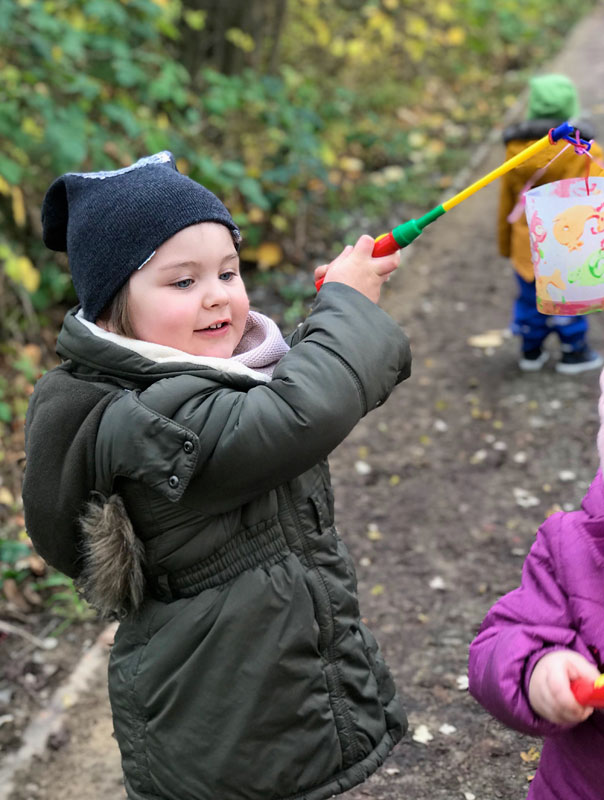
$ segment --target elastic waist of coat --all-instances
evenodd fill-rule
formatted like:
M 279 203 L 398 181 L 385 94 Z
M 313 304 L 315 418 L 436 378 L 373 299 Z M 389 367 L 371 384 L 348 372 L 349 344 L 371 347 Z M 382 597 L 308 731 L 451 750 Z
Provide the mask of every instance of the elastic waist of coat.
M 194 596 L 202 591 L 228 583 L 244 571 L 258 567 L 269 567 L 283 559 L 290 551 L 278 521 L 276 517 L 253 528 L 245 530 L 237 534 L 209 557 L 186 568 L 151 579 L 152 591 L 159 599 L 167 601 Z

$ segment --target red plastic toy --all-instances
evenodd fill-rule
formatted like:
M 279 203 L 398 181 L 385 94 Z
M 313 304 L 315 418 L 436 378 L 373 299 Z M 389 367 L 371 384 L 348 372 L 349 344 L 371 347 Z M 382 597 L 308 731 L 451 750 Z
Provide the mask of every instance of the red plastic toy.
M 571 688 L 578 702 L 582 705 L 600 708 L 604 708 L 604 674 L 594 682 L 581 678 L 575 680 L 571 682 Z

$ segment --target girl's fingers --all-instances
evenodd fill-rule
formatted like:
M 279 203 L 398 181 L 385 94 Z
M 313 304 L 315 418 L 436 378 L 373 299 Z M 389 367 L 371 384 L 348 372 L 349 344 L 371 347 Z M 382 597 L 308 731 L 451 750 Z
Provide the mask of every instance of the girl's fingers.
M 375 240 L 367 234 L 363 234 L 357 241 L 354 247 L 355 251 L 362 255 L 371 255 L 375 244 Z
M 342 251 L 328 266 L 328 267 L 332 266 L 340 261 L 351 253 L 353 249 L 354 249 L 352 245 L 347 245 Z
M 385 276 L 389 275 L 399 267 L 401 258 L 400 251 L 397 251 L 396 253 L 378 258 L 374 259 L 372 265 L 376 273 L 381 276 Z

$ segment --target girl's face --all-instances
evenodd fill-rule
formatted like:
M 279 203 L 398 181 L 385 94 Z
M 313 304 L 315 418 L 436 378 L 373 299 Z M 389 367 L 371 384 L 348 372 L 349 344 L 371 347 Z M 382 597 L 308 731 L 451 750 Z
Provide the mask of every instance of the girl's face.
M 249 301 L 239 271 L 239 260 L 229 229 L 220 223 L 204 222 L 184 228 L 161 245 L 151 259 L 130 277 L 128 285 L 128 309 L 130 321 L 136 338 L 175 348 L 194 355 L 227 358 L 231 357 L 242 336 L 249 309 Z

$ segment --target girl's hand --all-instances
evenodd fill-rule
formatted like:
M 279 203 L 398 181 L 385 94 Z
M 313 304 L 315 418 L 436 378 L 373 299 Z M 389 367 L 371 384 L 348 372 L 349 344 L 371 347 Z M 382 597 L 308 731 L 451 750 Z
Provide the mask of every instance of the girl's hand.
M 554 723 L 564 725 L 581 723 L 593 713 L 593 707 L 585 707 L 578 703 L 570 687 L 570 681 L 581 677 L 595 682 L 600 673 L 596 667 L 581 655 L 569 650 L 561 650 L 546 654 L 537 662 L 529 682 L 529 702 L 536 714 Z
M 315 281 L 325 276 L 324 283 L 336 281 L 350 286 L 363 294 L 377 304 L 379 300 L 382 285 L 400 264 L 400 250 L 390 255 L 373 259 L 372 254 L 375 242 L 370 235 L 362 235 L 354 246 L 347 246 L 330 264 L 317 267 L 315 271 Z

